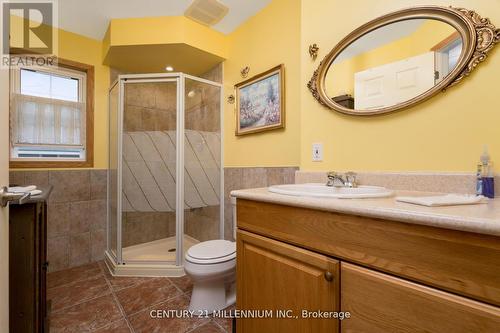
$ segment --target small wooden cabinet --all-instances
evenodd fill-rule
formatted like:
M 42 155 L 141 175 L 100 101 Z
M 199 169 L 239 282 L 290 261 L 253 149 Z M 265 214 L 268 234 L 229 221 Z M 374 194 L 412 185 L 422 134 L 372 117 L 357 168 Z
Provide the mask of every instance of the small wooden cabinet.
M 265 319 L 237 319 L 237 333 L 287 332 L 398 333 L 444 333 L 496 333 L 500 331 L 500 237 L 354 216 L 238 199 L 237 204 L 237 310 L 292 310 L 300 315 L 298 319 L 269 318 Z M 349 318 L 341 320 L 332 319 L 318 320 L 300 318 L 301 310 L 313 310 L 349 312 Z M 331 281 L 326 281 L 325 276 L 332 277 Z
M 237 237 L 237 282 L 237 309 L 268 311 L 252 314 L 266 318 L 247 318 L 237 321 L 237 331 L 246 333 L 253 332 L 330 332 L 334 333 L 339 331 L 338 321 L 329 319 L 314 319 L 307 316 L 316 316 L 318 310 L 328 314 L 339 310 L 339 262 L 335 259 L 280 242 L 239 230 Z
M 51 189 L 43 189 L 44 193 L 37 198 L 33 199 L 22 205 L 11 204 L 9 220 L 9 289 L 10 333 L 41 333 L 48 332 L 46 296 L 46 279 L 48 264 L 47 259 L 47 206 L 46 201 Z

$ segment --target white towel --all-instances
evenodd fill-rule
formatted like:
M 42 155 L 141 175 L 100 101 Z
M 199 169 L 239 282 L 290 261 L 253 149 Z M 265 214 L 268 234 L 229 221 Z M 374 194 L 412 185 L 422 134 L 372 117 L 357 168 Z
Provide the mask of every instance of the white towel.
M 445 195 L 434 196 L 416 197 L 396 197 L 396 201 L 414 204 L 426 206 L 431 207 L 443 206 L 466 205 L 479 204 L 483 203 L 487 203 L 488 199 L 483 196 L 450 194 Z
M 27 193 L 29 192 L 31 196 L 35 196 L 41 194 L 42 192 L 40 189 L 39 191 L 35 185 L 30 185 L 32 186 L 19 187 L 21 186 L 13 187 L 9 187 L 8 190 L 9 193 Z
M 14 187 L 9 187 L 8 190 L 9 193 L 25 193 L 33 191 L 37 189 L 37 187 L 33 185 L 29 186 L 22 187 L 20 186 Z

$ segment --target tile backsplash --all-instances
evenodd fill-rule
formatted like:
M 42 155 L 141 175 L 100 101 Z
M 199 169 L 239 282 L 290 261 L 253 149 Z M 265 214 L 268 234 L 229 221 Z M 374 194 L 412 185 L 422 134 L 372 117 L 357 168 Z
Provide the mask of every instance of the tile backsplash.
M 358 184 L 363 185 L 383 186 L 395 190 L 407 190 L 431 192 L 470 194 L 475 194 L 475 188 L 476 176 L 471 173 L 441 173 L 395 172 L 359 172 L 357 175 Z M 308 171 L 298 171 L 296 175 L 296 183 L 321 183 L 327 181 L 326 172 Z M 500 184 L 500 176 L 496 175 L 495 183 Z
M 247 167 L 243 168 L 237 167 L 224 168 L 225 206 L 224 218 L 225 228 L 225 239 L 233 240 L 232 209 L 230 199 L 230 192 L 234 190 L 252 188 L 265 187 L 273 185 L 286 184 L 295 183 L 295 173 L 298 169 L 298 167 Z

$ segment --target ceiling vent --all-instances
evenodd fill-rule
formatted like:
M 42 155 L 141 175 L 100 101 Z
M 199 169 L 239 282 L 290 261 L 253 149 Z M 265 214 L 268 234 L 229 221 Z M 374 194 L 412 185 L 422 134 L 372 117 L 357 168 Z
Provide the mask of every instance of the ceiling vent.
M 229 8 L 217 0 L 194 0 L 187 10 L 185 11 L 184 15 L 189 18 L 199 23 L 204 25 L 211 26 L 219 22 L 227 13 Z

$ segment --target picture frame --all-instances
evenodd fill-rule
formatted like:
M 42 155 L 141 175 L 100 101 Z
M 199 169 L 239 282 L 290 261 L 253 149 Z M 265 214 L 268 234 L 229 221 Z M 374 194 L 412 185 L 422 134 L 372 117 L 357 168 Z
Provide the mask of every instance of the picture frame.
M 236 129 L 235 134 L 238 136 L 271 130 L 285 128 L 285 87 L 284 64 L 272 68 L 249 79 L 235 85 L 236 95 Z

